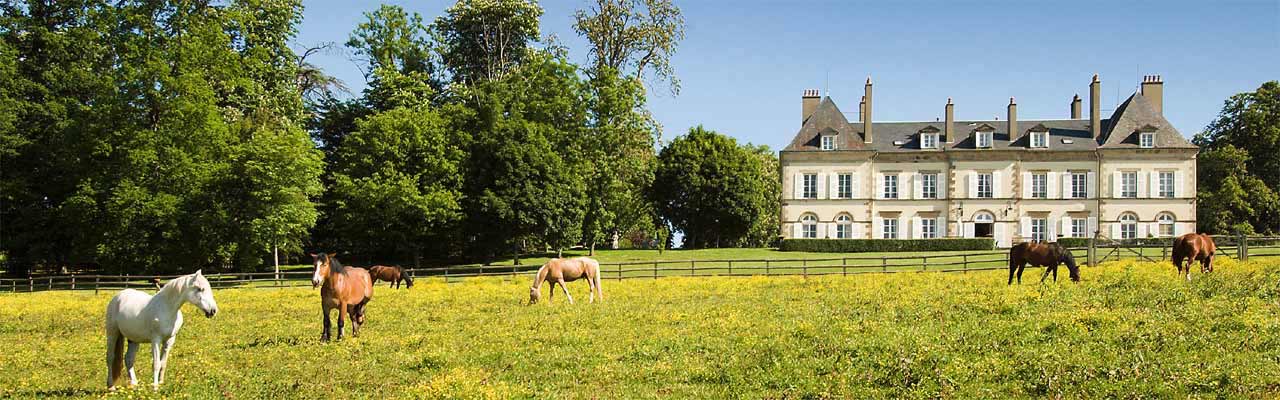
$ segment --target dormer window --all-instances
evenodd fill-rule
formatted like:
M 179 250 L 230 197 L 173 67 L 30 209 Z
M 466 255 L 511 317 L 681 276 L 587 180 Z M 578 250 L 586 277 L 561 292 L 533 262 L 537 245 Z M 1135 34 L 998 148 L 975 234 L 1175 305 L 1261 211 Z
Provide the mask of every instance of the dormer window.
M 922 133 L 921 136 L 920 145 L 921 149 L 934 149 L 938 148 L 938 133 Z
M 1154 148 L 1154 133 L 1150 132 L 1142 132 L 1139 136 L 1140 148 Z
M 825 135 L 821 137 L 821 150 L 827 151 L 836 149 L 835 136 L 829 135 Z
M 1048 140 L 1049 132 L 1045 131 L 1041 132 L 1036 132 L 1032 131 L 1034 132 L 1030 132 L 1030 147 L 1035 148 L 1048 148 Z
M 991 148 L 993 140 L 993 132 L 988 131 L 984 132 L 980 131 L 975 133 L 975 146 L 978 148 Z

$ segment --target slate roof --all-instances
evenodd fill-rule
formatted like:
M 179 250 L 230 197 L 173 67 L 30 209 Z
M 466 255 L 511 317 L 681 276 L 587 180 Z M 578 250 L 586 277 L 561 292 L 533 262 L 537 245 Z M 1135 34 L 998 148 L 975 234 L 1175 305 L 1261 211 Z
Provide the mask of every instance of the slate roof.
M 992 149 L 1029 149 L 1029 132 L 1048 130 L 1050 137 L 1048 148 L 1034 151 L 1087 151 L 1099 148 L 1138 148 L 1138 130 L 1155 130 L 1157 148 L 1195 148 L 1139 94 L 1134 94 L 1117 108 L 1111 117 L 1101 120 L 1103 134 L 1096 140 L 1090 139 L 1089 119 L 1061 120 L 1019 120 L 1015 141 L 1010 142 L 1007 121 L 999 120 L 979 120 L 953 121 L 955 141 L 948 145 L 945 136 L 938 141 L 947 150 L 977 149 L 973 133 L 981 129 L 994 131 Z M 933 149 L 920 149 L 920 132 L 944 131 L 945 121 L 912 122 L 873 122 L 874 143 L 864 144 L 861 122 L 847 120 L 830 98 L 825 97 L 784 151 L 821 151 L 819 137 L 824 134 L 837 135 L 837 150 L 873 150 L 885 152 L 938 151 Z

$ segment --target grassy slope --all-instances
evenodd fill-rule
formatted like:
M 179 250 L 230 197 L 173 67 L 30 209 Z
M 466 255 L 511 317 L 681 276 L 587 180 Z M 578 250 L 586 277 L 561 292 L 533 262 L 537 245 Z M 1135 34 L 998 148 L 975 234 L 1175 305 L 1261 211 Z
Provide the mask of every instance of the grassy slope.
M 1057 395 L 1092 398 L 1138 394 L 1157 397 L 1192 395 L 1266 396 L 1280 393 L 1280 322 L 1276 319 L 1280 261 L 1241 263 L 1222 261 L 1217 272 L 1186 283 L 1174 277 L 1170 264 L 1128 263 L 1086 269 L 1082 284 L 1003 286 L 1003 273 L 866 275 L 847 277 L 676 278 L 605 283 L 607 304 L 523 306 L 528 282 L 485 278 L 452 285 L 424 279 L 412 291 L 378 289 L 363 336 L 336 344 L 320 344 L 317 293 L 303 289 L 219 290 L 220 315 L 210 321 L 187 307 L 188 321 L 177 342 L 168 381 L 160 396 L 307 397 L 543 398 L 758 397 L 1013 397 Z M 0 396 L 101 395 L 104 377 L 101 311 L 110 296 L 85 293 L 51 292 L 0 296 L 0 341 L 6 347 L 0 363 Z M 150 382 L 150 351 L 140 352 L 138 372 L 143 382 Z M 572 284 L 574 295 L 585 302 L 585 284 Z M 156 395 L 142 389 L 124 393 L 141 398 Z

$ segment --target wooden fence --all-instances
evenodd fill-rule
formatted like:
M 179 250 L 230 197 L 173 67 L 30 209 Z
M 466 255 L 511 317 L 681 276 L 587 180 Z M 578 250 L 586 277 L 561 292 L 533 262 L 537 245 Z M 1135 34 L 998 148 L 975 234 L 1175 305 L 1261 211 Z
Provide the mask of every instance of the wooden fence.
M 602 278 L 615 280 L 642 279 L 683 276 L 755 276 L 759 275 L 802 276 L 850 275 L 873 273 L 934 272 L 960 272 L 1007 269 L 1008 250 L 947 253 L 835 257 L 823 258 L 657 261 L 601 263 Z M 178 275 L 107 275 L 71 274 L 0 279 L 0 293 L 30 292 L 52 290 L 87 290 L 154 289 L 151 279 L 169 280 Z M 1098 240 L 1093 246 L 1070 249 L 1080 264 L 1091 265 L 1123 259 L 1136 259 L 1146 261 L 1163 261 L 1171 258 L 1169 245 L 1112 242 Z M 205 276 L 215 288 L 280 288 L 309 286 L 312 271 L 210 274 Z M 448 282 L 470 277 L 491 276 L 529 279 L 528 275 L 534 274 L 540 265 L 498 266 L 463 265 L 457 266 L 406 269 L 413 278 L 438 278 Z M 1214 238 L 1219 245 L 1217 255 L 1242 260 L 1252 257 L 1280 256 L 1280 237 L 1253 237 L 1232 236 Z

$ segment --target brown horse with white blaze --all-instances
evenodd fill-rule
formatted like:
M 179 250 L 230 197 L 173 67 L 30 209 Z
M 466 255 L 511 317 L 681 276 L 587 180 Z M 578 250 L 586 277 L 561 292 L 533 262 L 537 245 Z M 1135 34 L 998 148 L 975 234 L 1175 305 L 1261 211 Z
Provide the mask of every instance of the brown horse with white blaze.
M 1213 272 L 1212 261 L 1216 251 L 1216 245 L 1209 235 L 1198 233 L 1189 233 L 1175 238 L 1173 243 L 1172 260 L 1180 275 L 1184 275 L 1190 281 L 1191 265 L 1196 261 L 1200 261 L 1202 274 Z
M 375 283 L 380 280 L 392 283 L 388 287 L 399 288 L 402 280 L 408 288 L 412 288 L 414 283 L 411 277 L 399 266 L 392 266 L 376 265 L 369 268 L 369 273 Z
M 540 298 L 540 287 L 545 280 L 550 282 L 549 302 L 553 297 L 556 284 L 560 285 L 570 304 L 573 304 L 573 299 L 569 293 L 565 284 L 567 282 L 585 278 L 588 282 L 591 295 L 590 301 L 594 302 L 597 294 L 602 302 L 604 298 L 601 288 L 600 266 L 596 260 L 586 257 L 578 257 L 570 259 L 560 258 L 550 260 L 539 269 L 530 291 L 530 304 L 536 303 Z
M 321 341 L 330 340 L 330 311 L 338 308 L 337 339 L 343 338 L 344 322 L 349 316 L 352 323 L 352 337 L 358 336 L 359 326 L 364 323 L 365 306 L 371 299 L 373 292 L 372 281 L 368 272 L 361 268 L 344 266 L 332 253 L 311 254 L 314 260 L 315 270 L 312 281 L 314 287 L 321 287 L 324 326 Z
M 1012 284 L 1015 277 L 1015 269 L 1018 283 L 1021 284 L 1021 276 L 1026 264 L 1047 267 L 1041 281 L 1042 282 L 1052 273 L 1055 283 L 1057 278 L 1057 268 L 1060 263 L 1065 263 L 1068 267 L 1071 279 L 1078 282 L 1080 278 L 1078 267 L 1071 252 L 1057 243 L 1045 243 L 1025 242 L 1014 246 L 1010 249 L 1009 264 L 1009 279 L 1008 284 Z

